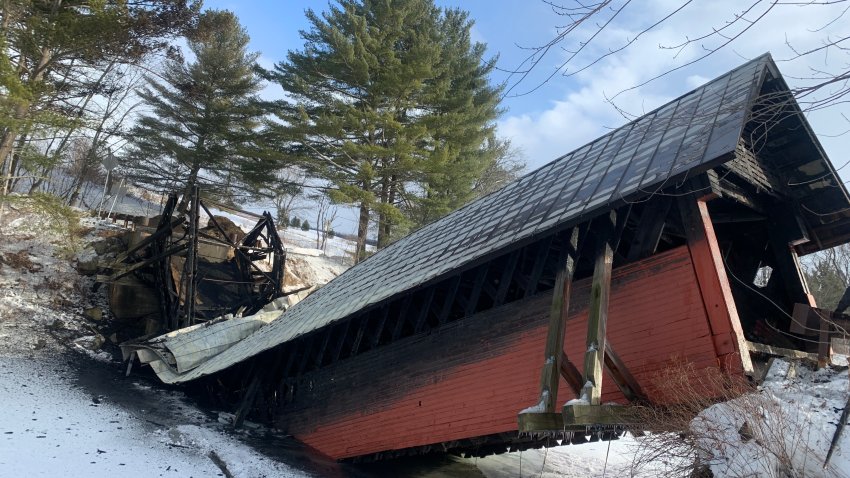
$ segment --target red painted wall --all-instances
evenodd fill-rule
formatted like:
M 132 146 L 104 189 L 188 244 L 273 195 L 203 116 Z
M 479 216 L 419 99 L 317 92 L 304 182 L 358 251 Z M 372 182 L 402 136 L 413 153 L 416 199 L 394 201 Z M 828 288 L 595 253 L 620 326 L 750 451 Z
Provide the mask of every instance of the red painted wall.
M 427 335 L 412 337 L 324 368 L 307 376 L 292 403 L 283 408 L 277 424 L 304 442 L 336 459 L 517 430 L 517 412 L 536 403 L 547 329 L 550 294 L 501 307 L 445 326 Z M 655 373 L 673 359 L 690 362 L 697 368 L 717 366 L 717 357 L 688 249 L 681 247 L 614 271 L 608 329 L 609 342 L 642 385 L 648 384 Z M 565 344 L 566 353 L 581 371 L 585 340 L 586 304 L 589 293 L 589 279 L 574 283 Z M 603 401 L 623 401 L 622 396 L 608 376 L 603 382 Z M 563 380 L 558 399 L 561 403 L 573 397 Z

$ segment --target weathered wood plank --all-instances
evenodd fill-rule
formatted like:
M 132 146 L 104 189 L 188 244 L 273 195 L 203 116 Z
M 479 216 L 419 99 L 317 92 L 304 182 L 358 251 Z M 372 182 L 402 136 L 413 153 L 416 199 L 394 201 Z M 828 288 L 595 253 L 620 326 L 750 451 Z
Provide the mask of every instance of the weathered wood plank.
M 745 373 L 753 373 L 752 362 L 747 351 L 746 342 L 721 253 L 708 210 L 707 201 L 711 196 L 699 198 L 693 195 L 687 195 L 678 197 L 677 203 L 702 298 L 708 318 L 719 362 L 725 368 L 735 367 L 739 363 Z
M 617 353 L 615 353 L 611 345 L 606 340 L 604 361 L 606 368 L 619 389 L 629 401 L 634 402 L 644 403 L 648 402 L 647 396 L 642 389 L 639 383 L 630 372 Z
M 558 270 L 549 315 L 549 322 L 546 343 L 544 353 L 544 363 L 541 374 L 540 389 L 540 397 L 546 412 L 551 413 L 555 412 L 558 394 L 559 378 L 563 360 L 567 356 L 563 351 L 564 336 L 568 312 L 572 281 L 574 275 L 577 257 L 573 251 L 577 250 L 579 239 L 579 228 L 573 228 L 569 236 L 565 260 Z
M 611 280 L 613 260 L 612 238 L 613 226 L 617 219 L 616 212 L 611 211 L 608 216 L 593 224 L 597 229 L 596 236 L 595 264 L 592 281 L 588 314 L 586 348 L 584 363 L 584 389 L 581 393 L 593 406 L 600 403 L 607 329 L 608 310 L 611 288 Z
M 654 253 L 659 243 L 665 227 L 667 216 L 673 202 L 671 196 L 660 196 L 647 203 L 644 209 L 644 213 L 640 219 L 635 235 L 631 242 L 627 258 L 630 262 L 650 255 Z

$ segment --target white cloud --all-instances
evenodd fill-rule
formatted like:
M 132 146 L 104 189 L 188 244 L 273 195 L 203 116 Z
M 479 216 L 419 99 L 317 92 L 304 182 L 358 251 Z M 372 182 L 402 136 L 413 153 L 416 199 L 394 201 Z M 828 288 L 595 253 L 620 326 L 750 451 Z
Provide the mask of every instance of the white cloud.
M 722 0 L 711 2 L 695 2 L 658 29 L 643 35 L 630 47 L 567 79 L 557 77 L 544 87 L 555 99 L 542 111 L 505 116 L 499 123 L 499 132 L 523 151 L 531 170 L 596 138 L 613 127 L 627 122 L 606 99 L 673 68 L 681 66 L 705 54 L 706 49 L 725 41 L 722 37 L 708 38 L 679 50 L 663 49 L 710 32 L 744 10 L 738 1 Z M 832 23 L 846 5 L 782 5 L 775 7 L 733 43 L 705 59 L 643 86 L 619 94 L 613 102 L 628 114 L 641 115 L 683 94 L 738 65 L 770 50 L 787 81 L 792 87 L 801 85 L 814 70 L 845 71 L 850 63 L 850 54 L 830 51 L 830 55 L 816 54 L 794 59 L 795 54 L 789 45 L 800 51 L 817 48 L 828 38 L 847 37 L 849 23 L 843 19 Z M 574 63 L 580 66 L 636 37 L 644 26 L 670 12 L 681 3 L 677 0 L 642 4 L 639 16 L 624 15 Z M 840 166 L 850 159 L 845 152 L 850 150 L 850 134 L 836 138 L 828 137 L 850 129 L 850 122 L 841 115 L 847 108 L 835 107 L 807 115 L 834 164 Z M 757 5 L 746 17 L 753 19 L 767 9 L 769 3 Z M 551 65 L 566 58 L 567 52 L 548 60 Z M 524 100 L 520 97 L 507 100 L 508 107 Z M 739 32 L 749 24 L 743 22 L 734 27 Z M 524 88 L 533 88 L 535 80 L 529 79 Z M 575 45 L 565 45 L 565 50 L 575 49 Z M 542 71 L 537 77 L 545 76 L 549 71 Z M 724 34 L 734 34 L 731 27 Z

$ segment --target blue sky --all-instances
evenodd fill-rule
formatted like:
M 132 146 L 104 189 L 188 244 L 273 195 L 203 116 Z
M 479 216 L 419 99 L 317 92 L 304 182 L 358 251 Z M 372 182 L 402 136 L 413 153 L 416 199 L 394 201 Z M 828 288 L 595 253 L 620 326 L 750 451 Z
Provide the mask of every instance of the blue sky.
M 850 36 L 850 18 L 841 17 L 845 5 L 781 5 L 773 7 L 765 0 L 746 13 L 748 19 L 764 16 L 721 51 L 692 65 L 685 65 L 703 54 L 707 48 L 726 40 L 716 36 L 675 51 L 664 48 L 701 35 L 724 25 L 748 5 L 735 0 L 718 0 L 690 3 L 668 22 L 646 34 L 639 35 L 642 29 L 682 5 L 682 0 L 633 1 L 577 59 L 578 67 L 638 36 L 630 47 L 571 77 L 557 75 L 531 94 L 504 98 L 505 113 L 498 121 L 499 134 L 511 140 L 532 170 L 628 121 L 629 116 L 645 113 L 752 58 L 770 50 L 792 88 L 815 70 L 848 71 L 850 53 L 830 50 L 796 59 L 792 46 L 798 51 L 817 48 L 826 40 Z M 499 67 L 514 69 L 528 53 L 519 47 L 541 45 L 556 35 L 556 27 L 566 22 L 541 0 L 437 0 L 437 5 L 466 9 L 475 23 L 473 38 L 487 44 L 490 55 L 500 55 Z M 272 0 L 205 0 L 205 7 L 234 10 L 252 38 L 251 48 L 261 53 L 260 63 L 267 67 L 284 59 L 288 50 L 302 48 L 299 30 L 308 27 L 303 13 L 308 7 L 318 12 L 327 9 L 327 0 L 276 1 Z M 844 166 L 850 158 L 850 134 L 841 134 L 850 129 L 850 107 L 841 104 L 807 116 L 836 167 Z M 532 76 L 514 90 L 521 93 L 534 87 L 567 57 L 566 49 L 556 48 L 537 66 Z M 617 96 L 613 103 L 605 99 L 640 84 L 665 70 L 682 66 L 681 70 Z M 586 38 L 590 31 L 578 29 L 576 39 Z M 492 81 L 501 82 L 507 77 L 497 72 Z M 725 32 L 741 31 L 747 24 L 743 23 Z M 279 94 L 271 84 L 266 94 Z M 575 49 L 576 42 L 563 46 Z

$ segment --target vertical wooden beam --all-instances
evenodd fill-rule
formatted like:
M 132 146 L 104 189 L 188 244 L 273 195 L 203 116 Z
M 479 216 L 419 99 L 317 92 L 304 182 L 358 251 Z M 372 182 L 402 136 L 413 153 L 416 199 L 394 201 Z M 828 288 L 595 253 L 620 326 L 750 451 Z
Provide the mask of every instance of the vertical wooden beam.
M 550 235 L 540 241 L 531 274 L 529 277 L 526 289 L 524 293 L 525 298 L 528 298 L 536 294 L 539 281 L 544 270 L 554 235 Z
M 707 202 L 712 196 L 697 197 L 692 194 L 678 197 L 677 202 L 698 284 L 707 315 L 716 353 L 721 367 L 730 371 L 737 371 L 739 362 L 745 373 L 753 373 L 753 368 L 723 260 L 708 210 Z
M 520 249 L 508 254 L 505 265 L 502 271 L 498 289 L 494 301 L 494 306 L 499 306 L 503 304 L 506 298 L 520 255 Z
M 812 307 L 816 307 L 815 299 L 810 292 L 795 249 L 794 245 L 808 241 L 805 229 L 800 225 L 800 221 L 793 212 L 782 216 L 775 216 L 771 218 L 768 237 L 780 278 L 784 284 L 785 290 L 792 304 L 797 303 L 807 304 Z
M 460 274 L 449 280 L 448 288 L 449 287 L 448 293 L 445 296 L 442 309 L 439 314 L 438 319 L 438 325 L 444 324 L 451 312 L 459 287 L 461 279 Z
M 421 331 L 426 320 L 432 304 L 434 295 L 435 295 L 436 286 L 431 286 L 427 292 L 420 307 L 420 309 L 414 327 L 414 333 L 417 333 Z
M 648 256 L 654 254 L 664 230 L 667 216 L 672 204 L 672 197 L 666 195 L 655 198 L 647 203 L 636 230 L 635 235 L 631 242 L 627 258 L 631 262 Z
M 382 309 L 380 318 L 377 323 L 375 327 L 374 332 L 371 337 L 370 340 L 371 347 L 374 348 L 378 345 L 386 324 L 388 318 L 390 305 L 385 305 Z
M 591 287 L 591 294 L 588 309 L 588 316 L 586 346 L 584 365 L 584 378 L 585 384 L 581 395 L 592 405 L 600 405 L 603 367 L 605 358 L 608 310 L 610 295 L 613 258 L 613 251 L 612 244 L 615 240 L 612 235 L 617 216 L 616 211 L 611 211 L 608 216 L 594 222 L 596 233 L 595 264 Z
M 544 354 L 544 365 L 542 369 L 540 382 L 541 402 L 544 406 L 543 412 L 551 413 L 555 411 L 557 401 L 560 375 L 563 368 L 569 375 L 575 367 L 570 368 L 571 363 L 563 351 L 564 337 L 569 305 L 572 281 L 575 270 L 579 237 L 579 229 L 575 226 L 570 233 L 565 247 L 566 251 L 565 258 L 557 272 L 552 301 L 550 308 L 548 330 Z
M 479 267 L 475 275 L 472 289 L 467 303 L 465 308 L 464 315 L 466 317 L 473 315 L 477 306 L 489 268 L 489 262 Z
M 392 335 L 392 340 L 394 341 L 399 338 L 403 328 L 403 326 L 407 321 L 407 314 L 410 305 L 413 299 L 413 293 L 410 293 L 402 300 L 397 319 L 394 328 Z

